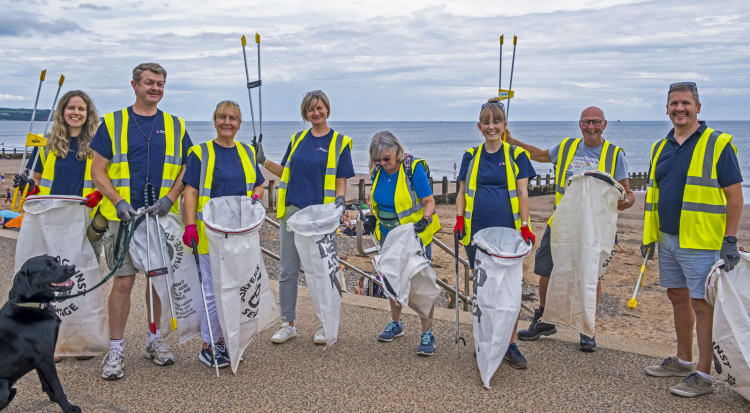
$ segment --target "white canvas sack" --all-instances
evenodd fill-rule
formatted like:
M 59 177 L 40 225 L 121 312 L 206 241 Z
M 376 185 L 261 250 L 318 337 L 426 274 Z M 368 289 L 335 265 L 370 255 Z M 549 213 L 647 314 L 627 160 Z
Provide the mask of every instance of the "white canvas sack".
M 15 260 L 15 273 L 30 258 L 41 255 L 59 256 L 64 263 L 75 265 L 77 273 L 72 279 L 75 284 L 69 294 L 75 294 L 92 287 L 101 281 L 102 277 L 94 250 L 86 237 L 86 230 L 90 221 L 89 214 L 91 209 L 79 203 L 85 198 L 74 196 L 29 196 L 24 203 L 25 214 L 17 241 Z M 52 304 L 62 320 L 55 351 L 56 356 L 91 356 L 104 354 L 108 350 L 109 334 L 103 289 L 99 288 L 85 295 Z
M 474 274 L 473 307 L 472 305 L 474 339 L 477 362 L 483 384 L 489 389 L 490 380 L 501 363 L 506 352 L 520 310 L 522 297 L 523 260 L 531 252 L 532 246 L 525 242 L 520 232 L 514 229 L 502 227 L 493 227 L 480 230 L 474 236 L 472 242 L 477 248 Z
M 304 272 L 307 286 L 311 297 L 315 314 L 324 327 L 326 343 L 329 347 L 337 341 L 342 297 L 336 239 L 334 233 L 339 224 L 339 219 L 343 212 L 343 208 L 336 208 L 334 203 L 329 203 L 309 206 L 299 211 L 287 220 L 287 230 L 294 232 L 294 240 Z
M 706 280 L 706 300 L 714 306 L 713 327 L 714 370 L 736 391 L 746 399 L 750 401 L 750 254 L 741 251 L 741 259 L 737 266 L 731 271 L 727 272 L 720 268 L 724 261 L 720 260 L 715 264 Z
M 210 199 L 203 208 L 203 220 L 206 226 L 205 232 L 209 245 L 209 256 L 211 268 L 213 290 L 219 319 L 230 359 L 232 371 L 236 374 L 242 354 L 257 334 L 274 324 L 280 319 L 275 297 L 271 289 L 268 274 L 261 255 L 259 231 L 265 219 L 265 209 L 261 202 L 252 203 L 252 199 L 245 196 L 228 196 Z
M 604 275 L 613 256 L 618 213 L 617 201 L 625 197 L 624 188 L 607 173 L 598 172 L 580 172 L 572 176 L 567 182 L 565 192 L 556 209 L 550 228 L 550 241 L 552 260 L 554 265 L 547 292 L 544 316 L 544 321 L 573 328 L 590 337 L 595 336 L 596 291 L 598 282 Z
M 436 283 L 436 275 L 430 264 L 419 236 L 414 229 L 414 224 L 408 223 L 397 227 L 389 232 L 379 255 L 372 258 L 376 270 L 381 276 L 386 286 L 385 290 L 391 299 L 399 306 L 409 306 L 423 318 L 428 318 L 435 299 L 440 294 L 440 289 Z

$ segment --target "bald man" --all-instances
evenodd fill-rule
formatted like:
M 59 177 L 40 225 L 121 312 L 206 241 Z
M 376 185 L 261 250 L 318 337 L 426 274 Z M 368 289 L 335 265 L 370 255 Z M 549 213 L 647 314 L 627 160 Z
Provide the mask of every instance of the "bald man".
M 622 211 L 632 206 L 635 200 L 634 195 L 630 188 L 628 170 L 624 152 L 618 147 L 605 140 L 602 136 L 607 124 L 603 111 L 599 108 L 591 106 L 585 109 L 581 114 L 579 122 L 582 138 L 566 138 L 558 145 L 550 149 L 542 150 L 511 137 L 509 133 L 506 140 L 509 144 L 519 146 L 528 151 L 533 161 L 562 164 L 559 170 L 566 173 L 556 173 L 556 188 L 555 207 L 563 196 L 567 178 L 578 172 L 587 171 L 603 171 L 609 173 L 625 188 L 626 199 L 618 201 L 618 209 Z M 543 315 L 549 281 L 553 266 L 550 244 L 550 229 L 548 224 L 536 253 L 534 271 L 539 277 L 539 308 L 535 310 L 534 318 L 528 329 L 519 331 L 517 335 L 518 339 L 529 341 L 538 339 L 543 335 L 551 335 L 557 332 L 554 324 L 546 323 L 539 321 Z M 592 352 L 597 350 L 595 338 L 580 334 L 579 348 L 583 351 Z M 597 306 L 601 292 L 601 285 L 597 284 Z

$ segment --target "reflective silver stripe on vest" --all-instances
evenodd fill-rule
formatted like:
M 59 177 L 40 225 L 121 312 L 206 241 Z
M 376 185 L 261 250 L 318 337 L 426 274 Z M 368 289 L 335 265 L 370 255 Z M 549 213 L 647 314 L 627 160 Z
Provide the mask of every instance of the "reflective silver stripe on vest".
M 682 207 L 683 210 L 688 211 L 701 212 L 708 213 L 721 214 L 725 214 L 726 210 L 726 205 L 714 205 L 701 203 L 689 202 L 683 202 Z
M 182 126 L 178 118 L 167 113 L 162 112 L 165 125 L 166 123 L 166 117 L 168 116 L 172 119 L 173 129 L 172 127 L 173 136 L 171 136 L 174 143 L 173 148 L 175 155 L 168 155 L 165 153 L 164 163 L 179 166 L 181 166 L 182 157 L 180 156 L 182 151 L 181 142 L 182 130 Z M 166 136 L 165 139 L 169 139 L 171 137 Z
M 112 159 L 109 161 L 113 164 L 125 162 L 127 162 L 127 155 L 125 154 L 118 154 L 120 153 L 113 155 Z
M 89 180 L 84 180 L 84 185 L 82 186 L 86 189 L 94 188 L 95 187 L 93 181 Z
M 332 190 L 324 189 L 324 197 L 335 197 L 336 195 L 335 190 Z
M 652 212 L 658 210 L 658 205 L 654 206 L 656 205 L 652 203 L 646 203 L 645 207 L 645 211 L 650 212 Z
M 288 183 L 284 181 L 281 181 L 279 184 L 279 189 L 287 190 Z
M 704 159 L 702 169 L 702 177 L 687 176 L 686 181 L 686 185 L 691 185 L 708 187 L 713 188 L 719 188 L 719 184 L 717 179 L 713 179 L 711 178 L 713 166 L 713 160 L 716 142 L 721 133 L 712 130 L 707 139 L 707 143 L 704 155 Z
M 181 166 L 181 157 L 177 156 L 173 156 L 167 155 L 165 157 L 165 164 L 169 164 Z
M 43 187 L 51 188 L 52 184 L 52 181 L 48 179 L 42 178 L 39 183 L 38 186 Z
M 466 211 L 465 214 L 465 219 L 467 220 L 471 220 L 472 212 L 470 211 Z
M 513 217 L 514 221 L 518 221 L 520 217 L 520 214 L 518 213 L 513 213 Z
M 202 214 L 202 212 L 201 211 L 197 211 L 196 214 L 196 220 L 199 221 L 203 221 Z
M 325 173 L 327 175 L 332 175 L 336 174 L 336 168 L 326 168 Z
M 513 191 L 509 191 L 509 194 L 510 198 L 518 197 L 517 196 L 517 190 L 511 190 Z
M 161 181 L 160 188 L 171 188 L 174 184 L 175 181 L 172 179 L 162 179 Z
M 114 138 L 114 147 L 113 156 L 110 162 L 111 164 L 122 163 L 127 163 L 128 159 L 127 154 L 122 154 L 121 141 L 121 137 L 123 125 L 123 116 L 122 111 L 113 112 L 114 126 L 114 130 L 113 134 Z M 116 187 L 120 187 L 124 185 L 114 185 Z
M 112 183 L 115 188 L 121 187 L 125 187 L 129 188 L 130 186 L 130 179 L 128 178 L 119 178 L 121 179 L 116 179 L 112 180 Z
M 608 175 L 609 174 L 615 161 L 615 152 L 617 148 L 615 145 L 609 143 L 607 152 L 605 158 L 605 166 L 604 173 L 605 171 Z
M 210 197 L 211 188 L 206 188 L 206 183 L 208 163 L 209 152 L 208 147 L 208 143 L 201 143 L 199 146 L 201 149 L 202 154 L 200 175 L 199 186 L 199 196 L 204 197 Z
M 560 194 L 560 195 L 564 195 L 565 191 L 564 182 L 564 178 L 563 178 L 566 174 L 568 164 L 566 164 L 569 152 L 575 140 L 569 137 L 565 142 L 563 148 L 561 148 L 562 152 L 562 157 L 561 159 L 562 165 L 560 165 L 560 173 L 555 177 L 556 183 L 556 192 Z
M 467 189 L 467 191 L 466 192 L 469 197 L 474 197 L 475 191 L 471 189 Z

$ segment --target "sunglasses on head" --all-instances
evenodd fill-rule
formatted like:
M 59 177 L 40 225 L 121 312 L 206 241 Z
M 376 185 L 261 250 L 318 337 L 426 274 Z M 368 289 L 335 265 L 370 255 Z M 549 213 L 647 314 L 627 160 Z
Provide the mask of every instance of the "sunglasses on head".
M 492 101 L 494 102 L 489 102 L 482 104 L 481 109 L 483 109 L 489 106 L 497 106 L 504 110 L 504 105 L 502 102 L 498 102 Z
M 310 97 L 308 96 L 318 97 L 322 96 L 325 94 L 321 91 L 323 90 L 315 90 L 305 93 L 304 97 Z
M 217 108 L 223 104 L 225 103 L 229 103 L 239 108 L 239 104 L 234 101 L 230 100 L 221 100 L 216 106 Z
M 675 87 L 685 85 L 683 86 L 687 86 L 690 88 L 694 90 L 697 90 L 697 86 L 695 82 L 677 82 L 669 85 L 669 88 L 670 90 L 674 88 Z

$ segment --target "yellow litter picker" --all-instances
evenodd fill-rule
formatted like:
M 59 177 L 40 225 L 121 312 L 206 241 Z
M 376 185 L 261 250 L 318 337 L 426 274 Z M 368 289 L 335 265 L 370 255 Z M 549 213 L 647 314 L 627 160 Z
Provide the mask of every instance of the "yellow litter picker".
M 628 302 L 628 307 L 633 310 L 637 305 L 637 296 L 639 289 L 643 287 L 645 280 L 645 275 L 646 265 L 649 258 L 650 248 L 649 248 L 646 253 L 645 257 L 641 267 L 639 277 L 636 284 L 632 298 Z
M 501 35 L 499 41 L 500 45 L 499 58 L 499 72 L 498 95 L 498 100 L 508 100 L 505 111 L 506 113 L 506 121 L 508 121 L 510 104 L 510 99 L 514 97 L 514 92 L 512 89 L 512 82 L 513 76 L 517 42 L 517 36 L 513 35 L 513 51 L 511 68 L 510 79 L 508 89 L 502 89 L 502 65 L 503 51 L 504 35 Z
M 10 209 L 16 212 L 20 212 L 22 208 L 28 192 L 33 189 L 33 182 L 31 178 L 42 147 L 46 145 L 47 139 L 43 137 L 46 133 L 53 116 L 54 111 L 61 87 L 64 81 L 64 76 L 60 75 L 59 86 L 52 105 L 43 134 L 33 134 L 32 132 L 42 84 L 45 79 L 46 73 L 46 69 L 41 72 L 39 85 L 31 118 L 29 130 L 25 144 L 24 151 L 19 171 L 14 180 L 15 188 Z M 37 153 L 31 168 L 27 173 L 25 166 L 29 147 L 38 147 Z

